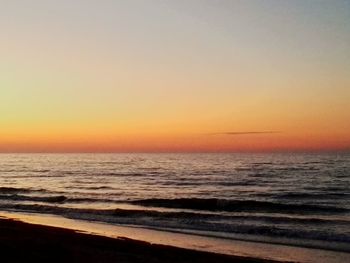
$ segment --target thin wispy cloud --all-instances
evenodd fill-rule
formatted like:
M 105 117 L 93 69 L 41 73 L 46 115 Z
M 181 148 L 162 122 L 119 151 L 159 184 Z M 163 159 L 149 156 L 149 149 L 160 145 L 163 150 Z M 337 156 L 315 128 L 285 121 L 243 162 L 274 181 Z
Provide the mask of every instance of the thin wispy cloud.
M 249 135 L 266 134 L 272 134 L 281 133 L 281 131 L 228 131 L 230 132 L 225 132 L 211 133 L 208 135 L 233 135 L 231 136 L 240 135 Z

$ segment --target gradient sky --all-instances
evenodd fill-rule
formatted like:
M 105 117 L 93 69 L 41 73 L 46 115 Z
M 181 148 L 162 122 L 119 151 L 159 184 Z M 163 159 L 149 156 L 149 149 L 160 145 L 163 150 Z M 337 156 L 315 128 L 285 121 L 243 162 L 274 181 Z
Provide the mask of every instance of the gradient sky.
M 1 0 L 0 8 L 0 152 L 60 152 L 191 151 L 239 151 L 350 150 L 350 1 L 295 0 L 291 1 L 179 0 L 74 0 L 35 0 L 31 1 Z

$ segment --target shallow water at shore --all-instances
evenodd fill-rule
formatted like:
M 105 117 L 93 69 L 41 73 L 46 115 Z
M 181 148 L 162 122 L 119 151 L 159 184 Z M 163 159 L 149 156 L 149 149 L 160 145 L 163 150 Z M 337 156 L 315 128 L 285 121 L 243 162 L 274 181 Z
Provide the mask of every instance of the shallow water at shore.
M 79 220 L 74 220 L 52 215 L 40 215 L 28 213 L 8 212 L 1 212 L 0 217 L 20 220 L 27 223 L 67 228 L 90 234 L 99 235 L 116 238 L 124 237 L 148 242 L 154 244 L 160 244 L 196 250 L 230 255 L 247 257 L 281 261 L 305 263 L 342 263 L 347 261 L 349 257 L 349 253 L 331 251 L 282 245 L 226 239 L 194 235 L 136 227 L 112 225 L 103 223 L 95 223 Z

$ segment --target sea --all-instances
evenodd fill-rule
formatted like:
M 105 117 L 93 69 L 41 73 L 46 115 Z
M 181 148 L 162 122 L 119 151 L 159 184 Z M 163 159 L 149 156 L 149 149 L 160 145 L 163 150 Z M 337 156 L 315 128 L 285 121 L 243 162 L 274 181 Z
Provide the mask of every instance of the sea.
M 281 244 L 346 252 L 350 252 L 350 153 L 260 153 L 256 154 L 246 153 L 183 153 L 162 154 L 148 153 L 116 154 L 0 154 L 0 211 L 11 211 L 53 215 L 92 222 L 102 222 L 106 224 L 145 228 L 219 238 Z

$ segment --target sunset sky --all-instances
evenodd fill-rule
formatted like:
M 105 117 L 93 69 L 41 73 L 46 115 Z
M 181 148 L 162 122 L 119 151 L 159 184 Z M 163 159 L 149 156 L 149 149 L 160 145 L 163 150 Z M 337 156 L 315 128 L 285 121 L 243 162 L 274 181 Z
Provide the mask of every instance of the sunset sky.
M 287 151 L 350 150 L 350 1 L 305 1 L 173 0 L 55 0 L 35 0 L 31 1 L 3 0 L 0 4 L 0 152 L 146 152 Z

